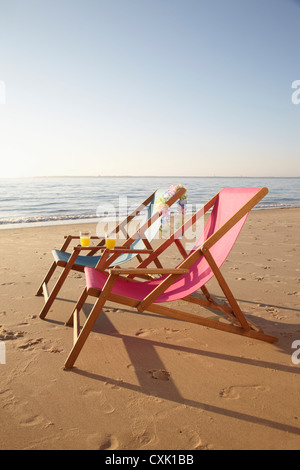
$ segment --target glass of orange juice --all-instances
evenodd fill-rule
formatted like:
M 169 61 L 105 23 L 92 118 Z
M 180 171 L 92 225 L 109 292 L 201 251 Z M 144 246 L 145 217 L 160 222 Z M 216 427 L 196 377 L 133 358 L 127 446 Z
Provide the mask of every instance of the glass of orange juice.
M 82 247 L 88 247 L 90 245 L 91 233 L 92 232 L 87 231 L 83 231 L 81 232 L 80 233 L 80 242 Z
M 109 235 L 109 237 L 106 233 L 105 236 L 105 240 L 107 250 L 108 249 L 114 249 L 116 244 L 116 239 L 113 235 Z

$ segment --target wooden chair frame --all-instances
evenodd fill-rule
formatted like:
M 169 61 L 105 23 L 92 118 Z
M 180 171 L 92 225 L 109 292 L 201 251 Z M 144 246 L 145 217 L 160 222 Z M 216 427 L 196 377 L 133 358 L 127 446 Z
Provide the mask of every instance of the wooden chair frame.
M 74 327 L 74 341 L 73 347 L 65 363 L 65 369 L 72 368 L 106 302 L 109 301 L 134 308 L 139 312 L 148 312 L 196 324 L 230 333 L 236 334 L 270 343 L 276 342 L 277 338 L 267 334 L 247 320 L 241 310 L 210 251 L 211 247 L 257 204 L 268 192 L 267 188 L 263 188 L 252 198 L 221 227 L 208 238 L 199 249 L 193 252 L 175 269 L 152 269 L 140 267 L 134 269 L 118 268 L 110 269 L 108 278 L 102 290 L 85 288 L 67 324 Z M 205 257 L 215 277 L 227 300 L 228 304 L 219 304 L 211 298 L 206 286 L 202 286 L 202 291 L 205 295 L 205 299 L 189 296 L 180 299 L 206 308 L 219 310 L 229 319 L 229 324 L 219 322 L 193 314 L 165 306 L 155 302 L 179 277 L 188 272 L 190 268 L 201 255 Z M 111 292 L 116 281 L 121 278 L 129 282 L 134 282 L 126 276 L 133 276 L 137 274 L 146 275 L 153 274 L 167 275 L 163 281 L 146 297 L 141 301 L 128 297 L 119 295 Z M 88 296 L 96 297 L 96 301 L 82 328 L 80 326 L 80 312 Z M 214 204 L 218 195 L 203 207 L 203 213 L 207 212 Z M 155 253 L 151 253 L 146 263 L 151 262 Z
M 142 262 L 142 254 L 150 255 L 148 254 L 153 251 L 151 244 L 144 233 L 161 217 L 160 212 L 156 212 L 130 237 L 126 229 L 130 222 L 144 210 L 152 201 L 155 195 L 155 191 L 133 212 L 120 223 L 113 232 L 116 237 L 121 231 L 126 240 L 122 245 L 123 251 L 118 250 L 110 251 L 105 250 L 105 238 L 99 240 L 99 237 L 90 237 L 99 241 L 98 245 L 94 247 L 82 247 L 78 245 L 73 248 L 73 252 L 70 257 L 67 263 L 59 261 L 59 262 L 54 261 L 42 282 L 35 296 L 44 296 L 45 303 L 40 313 L 40 318 L 43 319 L 45 318 L 69 274 L 71 270 L 84 272 L 84 266 L 76 265 L 76 260 L 80 252 L 88 251 L 87 256 L 91 256 L 100 251 L 104 251 L 105 258 L 107 262 L 106 265 L 100 258 L 97 268 L 106 269 L 123 253 L 135 253 L 139 262 Z M 49 295 L 48 284 L 58 265 L 63 268 L 63 270 L 52 290 Z M 166 203 L 170 207 L 181 197 L 186 193 L 186 188 L 179 188 L 175 195 L 170 198 Z M 66 252 L 70 244 L 74 240 L 80 240 L 79 236 L 65 235 L 65 241 L 60 251 Z M 129 250 L 130 246 L 139 236 L 145 245 L 145 250 Z M 153 261 L 158 268 L 162 268 L 161 264 L 156 257 Z M 111 255 L 108 263 L 107 259 L 109 254 Z

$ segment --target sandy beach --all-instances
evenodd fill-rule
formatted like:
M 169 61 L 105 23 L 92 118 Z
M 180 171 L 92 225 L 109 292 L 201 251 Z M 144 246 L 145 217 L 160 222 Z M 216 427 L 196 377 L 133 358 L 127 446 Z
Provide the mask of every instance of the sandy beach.
M 64 325 L 84 286 L 84 276 L 75 272 L 71 274 L 44 322 L 38 318 L 44 299 L 34 295 L 52 260 L 51 249 L 61 247 L 64 235 L 77 234 L 81 228 L 88 227 L 95 231 L 94 224 L 0 230 L 1 252 L 0 279 L 0 339 L 6 350 L 6 364 L 0 364 L 0 449 L 163 450 L 282 449 L 300 449 L 300 366 L 292 362 L 293 342 L 300 339 L 300 208 L 252 211 L 222 271 L 246 316 L 268 333 L 278 337 L 278 343 L 270 344 L 150 314 L 137 314 L 134 310 L 113 304 L 106 305 L 73 370 L 65 372 L 63 365 L 72 346 L 73 331 Z M 161 258 L 165 268 L 182 260 L 176 248 L 172 248 Z M 213 279 L 208 286 L 212 294 L 223 296 Z M 196 306 L 191 306 L 189 311 L 196 312 Z

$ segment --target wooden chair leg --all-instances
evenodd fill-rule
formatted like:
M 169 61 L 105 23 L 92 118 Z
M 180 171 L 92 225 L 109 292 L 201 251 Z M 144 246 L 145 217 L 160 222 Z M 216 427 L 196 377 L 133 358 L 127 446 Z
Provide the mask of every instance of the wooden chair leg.
M 215 276 L 220 286 L 230 305 L 235 316 L 239 322 L 242 328 L 246 331 L 250 331 L 251 327 L 244 316 L 236 300 L 233 295 L 220 270 L 216 264 L 215 261 L 210 252 L 207 248 L 203 249 L 203 253 Z
M 47 284 L 50 280 L 57 266 L 56 262 L 53 262 L 53 263 L 50 268 L 44 279 L 41 284 L 36 294 L 36 296 L 40 296 L 44 294 L 43 293 L 44 284 L 48 285 Z
M 204 284 L 201 288 L 201 290 L 208 301 L 211 301 L 211 297 L 209 292 L 205 285 Z
M 45 286 L 47 291 L 47 284 L 52 276 L 57 266 L 55 262 L 54 262 L 50 268 L 48 272 L 40 286 L 36 294 L 36 296 L 40 296 L 43 294 Z M 71 242 L 73 237 L 69 235 L 65 237 L 65 240 L 62 246 L 60 251 L 61 251 L 65 252 Z
M 68 262 L 61 275 L 57 281 L 52 291 L 49 296 L 45 300 L 45 304 L 40 313 L 40 318 L 43 319 L 45 318 L 48 312 L 57 296 L 67 277 L 72 268 L 77 257 L 79 252 L 78 251 L 74 251 Z
M 106 302 L 108 294 L 110 293 L 117 278 L 117 275 L 111 274 L 108 279 L 103 289 L 83 327 L 78 335 L 75 335 L 76 332 L 74 330 L 74 342 L 73 347 L 65 363 L 65 369 L 70 369 L 72 368 L 86 341 L 95 323 L 101 312 L 103 307 Z M 79 301 L 82 302 L 84 293 Z
M 87 289 L 85 288 L 82 293 L 82 294 L 75 307 L 69 319 L 66 323 L 65 325 L 68 326 L 73 326 L 73 319 L 75 314 L 80 312 L 88 296 Z

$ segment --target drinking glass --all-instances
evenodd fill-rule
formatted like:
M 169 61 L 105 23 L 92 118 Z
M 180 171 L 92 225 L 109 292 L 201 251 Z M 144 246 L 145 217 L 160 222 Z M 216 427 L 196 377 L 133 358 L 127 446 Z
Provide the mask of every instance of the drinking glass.
M 106 248 L 109 249 L 114 249 L 116 244 L 116 239 L 113 235 L 109 235 L 109 237 L 106 233 L 105 236 L 105 240 Z
M 81 231 L 80 234 L 80 242 L 82 247 L 88 247 L 90 245 L 91 233 L 90 231 Z

